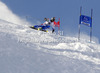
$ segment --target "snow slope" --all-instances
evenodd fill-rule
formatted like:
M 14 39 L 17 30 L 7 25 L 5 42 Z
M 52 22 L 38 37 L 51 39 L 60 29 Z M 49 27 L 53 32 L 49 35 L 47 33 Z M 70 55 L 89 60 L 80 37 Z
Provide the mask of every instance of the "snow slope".
M 56 35 L 57 34 L 51 34 L 51 32 L 46 33 L 44 32 L 34 30 L 29 28 L 30 24 L 27 24 L 30 22 L 25 21 L 14 14 L 4 3 L 0 2 L 0 12 L 2 13 L 0 16 L 0 55 L 0 73 L 99 73 L 100 71 L 100 45 L 94 42 L 90 43 L 89 43 L 87 39 L 83 39 L 79 42 L 78 42 L 76 37 L 72 37 Z

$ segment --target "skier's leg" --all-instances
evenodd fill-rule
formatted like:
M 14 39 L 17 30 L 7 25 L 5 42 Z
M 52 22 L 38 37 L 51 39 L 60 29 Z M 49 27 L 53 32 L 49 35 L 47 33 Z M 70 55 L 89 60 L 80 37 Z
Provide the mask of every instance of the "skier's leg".
M 54 33 L 55 29 L 52 29 L 52 33 Z

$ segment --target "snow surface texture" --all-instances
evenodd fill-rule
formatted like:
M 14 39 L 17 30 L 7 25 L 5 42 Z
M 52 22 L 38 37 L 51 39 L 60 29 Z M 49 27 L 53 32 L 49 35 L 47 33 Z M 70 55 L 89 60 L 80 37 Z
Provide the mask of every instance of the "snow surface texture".
M 87 39 L 83 39 L 79 42 L 78 42 L 76 37 L 72 37 L 62 36 L 54 34 L 51 34 L 51 32 L 46 33 L 44 32 L 34 30 L 29 28 L 28 23 L 20 18 L 14 14 L 13 13 L 5 4 L 0 1 L 0 73 L 100 73 L 100 45 L 94 42 L 90 43 L 89 42 Z M 86 38 L 88 37 L 87 35 Z

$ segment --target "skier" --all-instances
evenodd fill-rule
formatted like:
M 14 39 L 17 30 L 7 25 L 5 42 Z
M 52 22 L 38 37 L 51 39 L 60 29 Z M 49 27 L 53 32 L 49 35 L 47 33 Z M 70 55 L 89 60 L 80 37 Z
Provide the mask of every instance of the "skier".
M 46 29 L 50 28 L 51 25 L 52 31 L 53 34 L 55 30 L 55 27 L 58 27 L 59 29 L 60 23 L 60 18 L 58 22 L 55 22 L 55 17 L 50 18 L 52 19 L 46 18 L 44 18 L 45 22 L 44 23 L 40 25 L 36 25 L 31 27 L 32 29 L 41 30 L 47 32 L 48 32 Z
M 54 25 L 55 19 L 55 17 L 52 17 L 50 21 L 51 23 L 50 24 L 52 28 L 52 33 L 54 33 L 55 29 L 55 23 Z

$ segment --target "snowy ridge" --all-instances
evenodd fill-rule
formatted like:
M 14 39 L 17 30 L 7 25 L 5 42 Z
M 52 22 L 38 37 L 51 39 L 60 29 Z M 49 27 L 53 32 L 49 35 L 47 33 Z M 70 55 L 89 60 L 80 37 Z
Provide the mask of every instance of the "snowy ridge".
M 94 44 L 83 42 L 85 43 L 79 42 L 78 43 L 77 38 L 73 38 L 72 40 L 72 37 L 63 37 L 63 36 L 61 37 L 61 36 L 53 34 L 53 35 L 49 33 L 50 34 L 48 34 L 44 32 L 33 30 L 31 29 L 27 26 L 20 25 L 9 23 L 11 22 L 8 22 L 0 20 L 1 27 L 0 31 L 8 34 L 14 35 L 14 38 L 15 36 L 18 40 L 18 42 L 21 42 L 26 44 L 32 46 L 32 43 L 34 46 L 34 44 L 40 48 L 38 49 L 42 49 L 40 50 L 46 52 L 57 55 L 61 55 L 66 56 L 70 58 L 80 59 L 92 62 L 96 64 L 100 64 L 100 59 L 98 58 L 92 57 L 92 54 L 91 56 L 87 56 L 89 55 L 87 54 L 98 53 L 100 52 L 99 48 L 100 46 L 97 46 L 94 42 Z M 64 39 L 64 41 L 59 41 L 58 42 L 59 38 L 59 37 L 62 38 L 62 40 Z M 56 36 L 56 38 L 54 37 Z M 45 48 L 47 49 L 44 49 Z
M 30 25 L 29 22 L 21 20 L 19 17 L 12 13 L 7 7 L 6 5 L 1 2 L 0 3 L 0 7 L 1 5 L 0 12 L 2 10 L 2 17 L 0 14 L 0 52 L 0 73 L 99 73 L 100 71 L 100 45 L 94 42 L 90 43 L 89 43 L 87 39 L 82 39 L 79 43 L 76 37 L 61 36 L 59 35 L 53 34 L 50 32 L 47 33 L 45 32 L 34 30 L 29 28 Z M 6 8 L 7 9 L 6 12 L 9 14 L 9 10 L 11 14 L 10 16 L 13 18 L 9 20 L 7 19 L 9 18 L 1 18 L 6 16 L 3 13 L 3 11 L 4 10 L 5 11 Z M 2 8 L 4 8 L 3 10 Z M 12 17 L 13 15 L 14 17 Z M 13 19 L 14 18 L 14 21 Z

